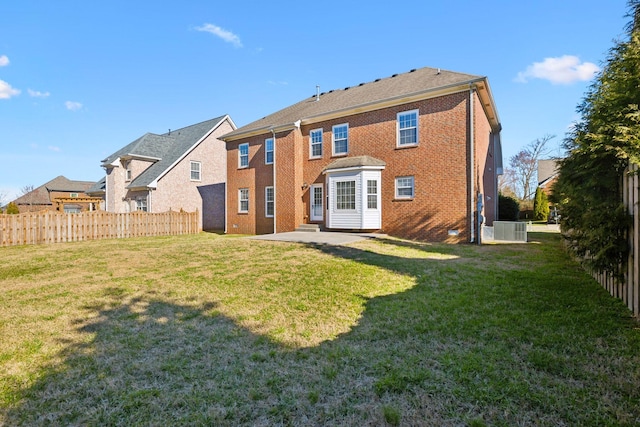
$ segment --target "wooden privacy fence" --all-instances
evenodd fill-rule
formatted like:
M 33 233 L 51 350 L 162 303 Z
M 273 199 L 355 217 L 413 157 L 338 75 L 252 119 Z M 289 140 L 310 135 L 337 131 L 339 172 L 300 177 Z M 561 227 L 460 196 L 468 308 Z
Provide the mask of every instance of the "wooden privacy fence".
M 176 212 L 152 213 L 142 212 L 120 213 L 111 213 L 103 211 L 85 212 L 72 214 L 50 211 L 12 215 L 4 214 L 0 216 L 0 246 L 69 242 L 103 239 L 190 234 L 194 234 L 200 231 L 198 211 L 194 212 Z
M 640 256 L 640 189 L 638 171 L 638 165 L 626 168 L 622 181 L 623 197 L 623 202 L 629 213 L 632 217 L 632 222 L 629 228 L 628 235 L 630 249 L 628 258 L 625 265 L 621 265 L 618 276 L 623 278 L 618 280 L 613 274 L 603 272 L 592 272 L 593 277 L 613 296 L 622 300 L 633 313 L 634 317 L 640 317 L 640 270 L 639 266 Z

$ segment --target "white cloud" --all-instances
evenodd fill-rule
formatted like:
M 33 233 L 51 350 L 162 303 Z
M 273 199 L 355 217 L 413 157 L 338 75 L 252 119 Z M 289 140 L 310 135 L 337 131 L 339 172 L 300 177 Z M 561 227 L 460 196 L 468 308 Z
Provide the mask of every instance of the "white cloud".
M 554 57 L 546 58 L 541 62 L 535 62 L 524 71 L 519 73 L 515 79 L 516 82 L 526 83 L 531 79 L 540 79 L 547 80 L 554 84 L 569 84 L 578 81 L 586 81 L 590 80 L 601 70 L 596 64 L 589 62 L 581 62 L 577 56 L 567 55 L 559 57 Z
M 0 58 L 0 67 L 3 67 L 9 65 L 9 58 L 5 55 L 1 55 Z
M 8 99 L 12 97 L 12 96 L 16 96 L 20 94 L 21 91 L 12 87 L 11 86 L 10 84 L 2 80 L 0 80 L 0 99 Z
M 66 108 L 71 111 L 76 111 L 80 110 L 83 106 L 81 103 L 72 101 L 66 101 L 65 104 Z
M 50 146 L 52 145 L 48 146 L 48 148 L 50 151 L 59 152 L 61 151 L 60 147 L 54 146 Z
M 44 92 L 36 91 L 31 89 L 27 89 L 28 94 L 32 97 L 43 98 L 45 98 L 50 96 L 50 93 L 48 92 Z
M 222 28 L 212 24 L 207 23 L 202 26 L 194 28 L 198 31 L 208 32 L 220 38 L 226 42 L 233 44 L 234 46 L 238 48 L 243 46 L 238 36 L 231 32 Z

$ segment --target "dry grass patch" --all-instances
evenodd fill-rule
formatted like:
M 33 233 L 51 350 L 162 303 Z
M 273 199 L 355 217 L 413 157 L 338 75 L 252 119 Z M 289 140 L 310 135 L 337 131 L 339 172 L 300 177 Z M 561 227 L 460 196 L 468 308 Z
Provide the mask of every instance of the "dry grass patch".
M 564 425 L 632 425 L 640 422 L 640 333 L 622 305 L 612 299 L 561 252 L 557 235 L 535 235 L 541 244 L 496 246 L 436 245 L 391 239 L 363 241 L 346 247 L 317 246 L 204 235 L 121 240 L 0 249 L 0 425 Z

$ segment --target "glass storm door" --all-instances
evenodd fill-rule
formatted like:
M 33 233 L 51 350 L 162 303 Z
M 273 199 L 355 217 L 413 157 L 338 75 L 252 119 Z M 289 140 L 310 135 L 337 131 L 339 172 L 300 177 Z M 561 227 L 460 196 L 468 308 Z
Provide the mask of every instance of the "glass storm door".
M 312 185 L 310 188 L 310 198 L 311 202 L 310 207 L 310 221 L 323 221 L 323 185 Z

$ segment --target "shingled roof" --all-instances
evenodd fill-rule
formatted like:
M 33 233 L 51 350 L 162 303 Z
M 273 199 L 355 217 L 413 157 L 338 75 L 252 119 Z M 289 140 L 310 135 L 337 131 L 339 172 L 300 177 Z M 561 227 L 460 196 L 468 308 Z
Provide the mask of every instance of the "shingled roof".
M 155 162 L 129 184 L 128 188 L 140 188 L 148 186 L 159 177 L 199 141 L 229 116 L 225 115 L 216 118 L 165 133 L 160 135 L 151 133 L 147 133 L 109 156 L 102 161 L 103 166 L 107 166 L 121 158 L 142 158 L 154 161 Z
M 225 135 L 222 139 L 231 140 L 275 130 L 281 130 L 295 126 L 298 121 L 304 125 L 334 117 L 344 116 L 400 104 L 450 91 L 461 90 L 471 84 L 477 84 L 479 91 L 484 90 L 486 94 L 483 104 L 493 109 L 492 126 L 500 127 L 486 77 L 426 67 L 407 72 L 341 89 L 333 90 L 309 97 L 299 102 L 235 130 Z
M 85 192 L 95 184 L 95 182 L 89 181 L 78 181 L 70 180 L 63 176 L 59 176 L 36 188 L 30 192 L 21 196 L 13 201 L 19 205 L 23 204 L 40 205 L 48 205 L 52 204 L 50 197 L 50 192 Z

